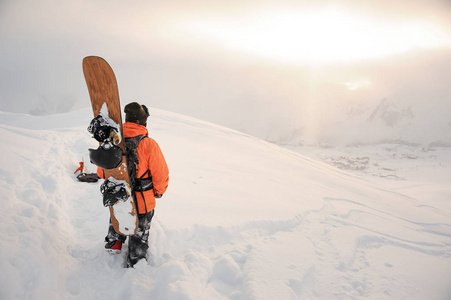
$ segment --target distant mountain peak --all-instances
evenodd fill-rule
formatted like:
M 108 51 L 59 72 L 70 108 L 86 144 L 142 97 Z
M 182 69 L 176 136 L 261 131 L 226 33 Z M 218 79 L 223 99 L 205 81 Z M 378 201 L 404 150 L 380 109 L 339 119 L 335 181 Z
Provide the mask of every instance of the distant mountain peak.
M 367 120 L 368 122 L 372 122 L 376 120 L 382 120 L 387 126 L 392 128 L 398 125 L 403 124 L 410 124 L 414 116 L 412 112 L 411 107 L 403 108 L 398 107 L 393 101 L 389 101 L 385 98 L 383 98 L 372 112 L 370 116 Z

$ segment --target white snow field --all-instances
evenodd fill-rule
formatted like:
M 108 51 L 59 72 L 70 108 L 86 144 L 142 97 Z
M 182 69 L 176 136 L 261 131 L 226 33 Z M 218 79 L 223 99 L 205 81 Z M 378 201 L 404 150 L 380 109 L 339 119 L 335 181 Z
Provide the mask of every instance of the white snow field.
M 366 146 L 362 155 L 356 147 L 345 157 L 335 149 L 304 148 L 308 156 L 220 126 L 152 108 L 149 123 L 149 133 L 160 144 L 170 169 L 169 191 L 158 202 L 152 225 L 148 261 L 142 260 L 132 269 L 122 268 L 124 254 L 112 255 L 105 252 L 103 240 L 107 232 L 109 212 L 103 207 L 98 183 L 81 183 L 73 174 L 81 159 L 88 160 L 87 149 L 97 145 L 86 130 L 92 115 L 90 108 L 77 111 L 43 117 L 0 112 L 0 192 L 2 199 L 0 210 L 0 299 L 428 299 L 451 299 L 451 149 L 444 147 L 424 150 L 392 145 Z M 414 150 L 416 159 L 401 154 Z

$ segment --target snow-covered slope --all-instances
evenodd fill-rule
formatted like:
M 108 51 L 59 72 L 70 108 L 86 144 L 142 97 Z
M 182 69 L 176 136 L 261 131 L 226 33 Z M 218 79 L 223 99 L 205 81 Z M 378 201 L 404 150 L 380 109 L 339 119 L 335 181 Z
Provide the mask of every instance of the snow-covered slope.
M 96 145 L 85 129 L 91 118 L 91 110 L 42 117 L 5 113 L 0 113 L 0 191 L 2 198 L 0 209 L 0 270 L 0 299 L 341 299 L 449 299 L 451 292 L 449 281 L 451 273 L 451 213 L 425 201 L 387 190 L 371 182 L 286 149 L 219 126 L 167 112 L 152 109 L 149 127 L 150 134 L 159 142 L 170 167 L 170 186 L 164 197 L 158 201 L 151 231 L 149 260 L 138 263 L 134 269 L 122 269 L 123 256 L 111 256 L 103 251 L 103 239 L 107 231 L 108 210 L 103 207 L 98 183 L 90 184 L 78 182 L 73 173 L 82 157 L 87 161 L 87 149 Z

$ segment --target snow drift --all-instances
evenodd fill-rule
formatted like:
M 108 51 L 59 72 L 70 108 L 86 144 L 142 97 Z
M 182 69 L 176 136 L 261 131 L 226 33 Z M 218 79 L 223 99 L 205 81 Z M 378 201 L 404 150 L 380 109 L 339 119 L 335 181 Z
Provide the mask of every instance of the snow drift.
M 103 251 L 103 240 L 108 226 L 108 210 L 103 207 L 99 190 L 100 183 L 79 183 L 73 173 L 82 157 L 87 158 L 87 148 L 97 145 L 85 130 L 91 118 L 91 110 L 86 110 L 43 117 L 6 113 L 0 113 L 1 146 L 0 187 L 3 200 L 0 209 L 0 258 L 0 299 L 315 299 L 447 299 L 451 293 L 449 282 L 451 271 L 451 213 L 425 201 L 387 190 L 364 179 L 308 158 L 300 154 L 232 130 L 195 119 L 153 109 L 149 122 L 149 132 L 159 143 L 167 159 L 171 173 L 168 192 L 158 202 L 152 225 L 148 261 L 141 261 L 132 269 L 122 269 L 123 255 L 113 256 Z

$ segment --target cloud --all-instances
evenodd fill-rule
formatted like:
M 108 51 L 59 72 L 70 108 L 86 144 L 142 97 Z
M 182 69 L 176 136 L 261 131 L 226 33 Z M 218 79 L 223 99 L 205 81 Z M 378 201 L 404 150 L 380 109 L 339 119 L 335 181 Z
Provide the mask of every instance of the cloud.
M 214 43 L 205 37 L 202 26 L 191 32 L 186 26 L 195 21 L 218 21 L 240 27 L 232 22 L 246 21 L 255 12 L 284 10 L 305 11 L 312 7 L 328 7 L 339 6 L 363 18 L 367 17 L 379 20 L 383 24 L 399 24 L 413 20 L 432 21 L 446 32 L 450 32 L 451 11 L 449 1 L 339 1 L 243 1 L 231 3 L 227 1 L 135 1 L 131 4 L 123 1 L 63 1 L 47 0 L 39 1 L 5 0 L 0 2 L 0 37 L 2 41 L 0 52 L 0 110 L 40 114 L 55 113 L 90 105 L 81 67 L 82 57 L 89 55 L 99 55 L 105 57 L 113 67 L 117 77 L 122 102 L 143 101 L 148 105 L 197 117 L 245 131 L 269 139 L 289 139 L 308 128 L 317 133 L 331 125 L 328 120 L 338 120 L 341 116 L 337 115 L 343 105 L 353 104 L 359 110 L 376 104 L 385 98 L 424 106 L 433 99 L 449 96 L 449 89 L 444 78 L 449 78 L 450 53 L 446 50 L 426 49 L 354 63 L 308 64 L 280 64 L 276 61 Z M 357 85 L 365 88 L 352 89 Z

